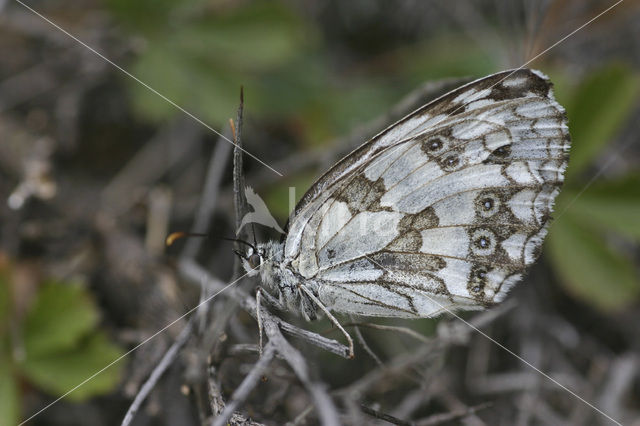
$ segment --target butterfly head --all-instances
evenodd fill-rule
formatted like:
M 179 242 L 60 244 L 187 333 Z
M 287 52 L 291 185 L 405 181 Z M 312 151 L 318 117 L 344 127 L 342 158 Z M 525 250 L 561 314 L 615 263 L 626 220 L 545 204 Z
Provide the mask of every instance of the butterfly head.
M 268 286 L 280 281 L 282 261 L 282 244 L 273 242 L 259 243 L 255 245 L 246 243 L 247 247 L 244 251 L 235 250 L 235 253 L 240 257 L 243 266 L 249 277 L 260 274 L 262 282 Z

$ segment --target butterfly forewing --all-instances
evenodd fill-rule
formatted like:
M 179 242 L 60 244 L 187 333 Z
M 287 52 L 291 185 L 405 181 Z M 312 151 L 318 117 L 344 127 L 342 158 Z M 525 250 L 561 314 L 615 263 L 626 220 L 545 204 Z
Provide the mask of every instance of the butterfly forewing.
M 434 316 L 444 309 L 479 309 L 500 301 L 538 254 L 567 162 L 570 142 L 564 110 L 554 101 L 549 81 L 537 71 L 518 70 L 493 75 L 464 86 L 423 107 L 381 133 L 345 158 L 319 180 L 302 199 L 291 222 L 285 245 L 285 255 L 299 274 L 316 282 L 320 300 L 333 311 L 367 315 L 418 317 Z

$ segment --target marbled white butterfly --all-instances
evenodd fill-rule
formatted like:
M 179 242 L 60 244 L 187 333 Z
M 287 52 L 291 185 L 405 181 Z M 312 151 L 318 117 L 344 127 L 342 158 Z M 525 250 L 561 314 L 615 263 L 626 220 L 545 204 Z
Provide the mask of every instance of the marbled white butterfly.
M 498 73 L 469 83 L 427 104 L 386 129 L 344 158 L 314 183 L 295 208 L 282 241 L 259 244 L 242 255 L 245 268 L 250 275 L 259 275 L 265 287 L 277 296 L 263 293 L 269 300 L 312 320 L 322 311 L 344 332 L 352 347 L 352 341 L 329 311 L 367 316 L 420 318 L 435 316 L 445 311 L 483 309 L 502 301 L 509 290 L 538 257 L 568 160 L 570 140 L 564 109 L 554 100 L 552 85 L 546 76 L 535 70 L 520 69 Z

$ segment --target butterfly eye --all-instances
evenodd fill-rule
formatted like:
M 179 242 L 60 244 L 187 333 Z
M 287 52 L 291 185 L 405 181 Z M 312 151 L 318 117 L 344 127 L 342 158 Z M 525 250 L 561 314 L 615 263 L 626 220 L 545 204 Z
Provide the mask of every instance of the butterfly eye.
M 255 253 L 251 255 L 247 258 L 249 265 L 252 269 L 254 269 L 258 268 L 261 264 L 261 258 L 259 254 Z

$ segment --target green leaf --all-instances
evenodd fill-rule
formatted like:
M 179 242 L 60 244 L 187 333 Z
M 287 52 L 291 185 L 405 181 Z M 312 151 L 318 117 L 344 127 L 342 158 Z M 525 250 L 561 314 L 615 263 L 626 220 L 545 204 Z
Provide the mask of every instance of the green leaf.
M 564 193 L 559 201 L 559 205 L 573 201 L 570 207 L 571 213 L 584 224 L 603 230 L 613 231 L 640 242 L 640 175 L 630 174 L 616 180 L 603 182 L 593 185 L 581 194 L 570 191 Z
M 320 116 L 313 117 L 313 121 L 309 122 L 309 128 L 315 123 L 324 122 L 330 126 L 332 132 L 324 135 L 316 134 L 315 139 L 316 145 L 336 136 L 346 133 L 364 123 L 388 111 L 389 107 L 399 100 L 402 94 L 396 92 L 397 88 L 389 86 L 389 82 L 362 79 L 350 82 L 348 89 L 342 88 L 331 90 L 325 89 L 326 95 L 322 97 L 323 103 Z M 367 141 L 363 139 L 361 143 Z
M 402 48 L 397 53 L 397 57 L 391 61 L 400 71 L 404 79 L 411 81 L 410 87 L 422 84 L 426 81 L 444 78 L 474 76 L 481 77 L 496 71 L 496 63 L 494 59 L 488 52 L 484 52 L 478 49 L 466 39 L 449 35 L 445 35 L 418 45 Z
M 5 326 L 8 324 L 11 311 L 11 291 L 9 283 L 9 271 L 7 265 L 3 264 L 0 258 L 0 338 L 5 331 Z
M 50 282 L 42 285 L 35 300 L 26 318 L 24 326 L 24 336 L 25 348 L 28 356 L 34 356 L 73 347 L 77 340 L 94 328 L 98 320 L 98 313 L 87 291 L 81 285 L 62 283 Z
M 198 6 L 193 0 L 138 0 L 134 1 L 124 0 L 107 0 L 106 3 L 112 15 L 121 23 L 129 29 L 139 33 L 143 33 L 150 36 L 166 32 L 167 27 L 171 18 L 177 15 L 176 11 L 180 11 L 183 13 Z
M 161 93 L 169 99 L 189 111 L 194 110 L 197 104 L 194 100 L 194 96 L 207 90 L 199 86 L 201 82 L 192 75 L 193 73 L 188 65 L 189 58 L 178 51 L 167 48 L 160 43 L 154 43 L 139 57 L 133 68 L 133 74 L 152 87 L 161 88 Z M 131 81 L 127 81 L 133 95 L 133 104 L 137 112 L 150 119 L 159 121 L 167 119 L 178 113 L 178 109 L 145 87 Z M 216 99 L 220 95 L 216 93 Z
M 550 79 L 553 84 L 553 92 L 556 99 L 563 107 L 568 107 L 576 90 L 575 84 L 576 84 L 574 76 L 570 75 L 562 69 L 550 65 L 548 66 L 544 66 L 544 72 Z
M 636 273 L 632 263 L 618 252 L 607 246 L 604 240 L 594 233 L 593 229 L 581 225 L 571 213 L 569 210 L 553 224 L 548 240 L 548 248 L 547 253 L 561 281 L 572 294 L 603 310 L 619 309 L 635 301 L 640 293 L 640 280 Z
M 638 97 L 640 86 L 640 80 L 636 74 L 625 66 L 619 65 L 611 65 L 589 76 L 576 90 L 572 98 L 566 105 L 572 141 L 571 158 L 567 172 L 568 176 L 575 176 L 581 173 L 616 135 L 622 125 L 629 116 L 632 108 Z
M 206 17 L 183 27 L 179 32 L 171 34 L 170 38 L 180 50 L 189 56 L 202 58 L 208 60 L 208 66 L 218 68 L 223 67 L 240 72 L 255 70 L 262 72 L 272 67 L 281 65 L 296 54 L 307 38 L 300 19 L 277 2 L 254 2 L 236 10 L 230 15 Z
M 93 396 L 107 393 L 114 389 L 120 379 L 122 364 L 116 363 L 98 374 L 96 374 L 120 357 L 122 353 L 120 349 L 108 341 L 104 334 L 98 332 L 82 340 L 77 347 L 47 355 L 43 354 L 35 356 L 28 354 L 22 365 L 24 374 L 35 384 L 53 395 L 62 395 L 79 385 L 67 398 L 77 401 L 83 400 Z
M 11 363 L 1 344 L 0 347 L 0 424 L 5 425 L 13 425 L 18 424 L 20 408 L 19 390 L 14 376 L 11 369 Z
M 201 13 L 190 17 L 170 32 L 165 30 L 149 40 L 148 48 L 141 53 L 133 67 L 133 74 L 177 104 L 208 122 L 215 123 L 234 115 L 239 99 L 239 87 L 244 85 L 246 94 L 250 96 L 252 112 L 264 113 L 288 104 L 287 93 L 269 91 L 263 83 L 264 79 L 282 86 L 286 83 L 286 77 L 294 68 L 290 64 L 300 56 L 313 39 L 312 32 L 303 27 L 301 19 L 280 3 L 258 1 L 227 10 L 223 13 Z M 130 83 L 135 107 L 145 117 L 159 121 L 168 119 L 180 111 L 141 85 Z

